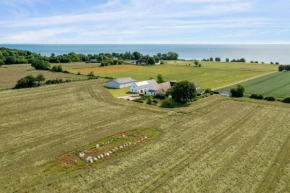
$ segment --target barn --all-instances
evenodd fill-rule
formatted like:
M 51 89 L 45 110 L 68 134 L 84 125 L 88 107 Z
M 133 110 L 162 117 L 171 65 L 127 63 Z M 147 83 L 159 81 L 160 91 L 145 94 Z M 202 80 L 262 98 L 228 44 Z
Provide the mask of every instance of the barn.
M 130 77 L 126 77 L 126 78 L 115 79 L 107 82 L 106 85 L 107 88 L 115 88 L 117 89 L 129 87 L 134 83 L 136 82 L 136 80 Z

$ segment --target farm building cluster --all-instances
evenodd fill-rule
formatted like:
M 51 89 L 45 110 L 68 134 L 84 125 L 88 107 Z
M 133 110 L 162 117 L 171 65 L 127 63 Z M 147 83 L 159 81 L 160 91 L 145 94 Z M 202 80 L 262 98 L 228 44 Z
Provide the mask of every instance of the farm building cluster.
M 144 81 L 138 82 L 134 79 L 130 77 L 126 77 L 126 78 L 115 79 L 107 82 L 106 85 L 107 88 L 112 88 L 119 89 L 123 88 L 130 87 L 130 93 L 137 94 L 147 94 L 153 96 L 154 96 L 159 93 L 164 94 L 178 81 L 172 80 L 172 81 L 159 84 L 153 79 Z M 200 88 L 199 84 L 193 81 L 190 82 L 195 85 L 196 88 L 198 93 L 203 94 L 204 91 Z

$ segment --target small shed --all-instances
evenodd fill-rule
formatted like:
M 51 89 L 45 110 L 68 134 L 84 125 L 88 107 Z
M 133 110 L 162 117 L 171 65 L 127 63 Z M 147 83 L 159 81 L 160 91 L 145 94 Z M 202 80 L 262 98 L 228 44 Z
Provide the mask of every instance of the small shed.
M 115 88 L 117 89 L 129 87 L 136 82 L 136 80 L 130 77 L 126 77 L 126 78 L 115 79 L 107 82 L 106 85 L 107 88 Z
M 225 91 L 221 91 L 220 94 L 220 96 L 227 97 L 231 97 L 232 96 L 231 92 Z

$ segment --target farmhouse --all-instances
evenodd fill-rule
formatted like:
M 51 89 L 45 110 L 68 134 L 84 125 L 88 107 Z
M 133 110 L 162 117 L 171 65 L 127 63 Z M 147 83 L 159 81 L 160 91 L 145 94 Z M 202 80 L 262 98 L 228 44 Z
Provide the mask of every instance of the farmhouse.
M 114 88 L 118 89 L 122 88 L 129 87 L 134 83 L 136 82 L 136 80 L 131 78 L 132 77 L 129 77 L 125 78 L 115 79 L 107 82 L 106 85 L 107 88 Z
M 114 62 L 115 61 L 116 61 L 120 60 L 116 57 L 113 57 Z
M 139 59 L 139 61 L 138 59 L 136 63 L 139 64 L 147 64 L 147 60 L 145 59 Z
M 220 96 L 227 97 L 231 97 L 232 96 L 231 92 L 226 91 L 222 91 L 221 93 L 220 91 Z
M 164 83 L 163 83 L 151 86 L 148 91 L 148 94 L 152 96 L 155 96 L 157 93 L 166 94 L 167 90 L 171 88 L 171 84 L 170 82 L 166 82 Z
M 161 63 L 161 61 L 160 60 L 156 60 L 155 63 L 155 65 L 160 65 Z
M 157 85 L 157 82 L 154 80 L 146 80 L 148 81 L 137 82 L 133 83 L 130 88 L 130 92 L 133 93 L 147 94 L 150 87 L 155 86 L 153 85 Z

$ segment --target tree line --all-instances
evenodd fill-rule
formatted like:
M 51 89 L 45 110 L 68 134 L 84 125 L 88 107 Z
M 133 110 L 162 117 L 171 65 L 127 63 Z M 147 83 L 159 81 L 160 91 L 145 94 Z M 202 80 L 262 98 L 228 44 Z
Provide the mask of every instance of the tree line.
M 13 64 L 24 64 L 33 63 L 34 61 L 41 60 L 51 63 L 60 63 L 83 62 L 89 62 L 94 61 L 100 63 L 104 61 L 110 61 L 107 63 L 114 64 L 120 64 L 120 62 L 114 62 L 116 57 L 119 61 L 126 60 L 133 60 L 146 59 L 150 58 L 150 55 L 144 55 L 136 51 L 132 53 L 131 52 L 119 53 L 110 53 L 88 54 L 89 55 L 82 54 L 78 54 L 73 52 L 66 54 L 60 55 L 56 55 L 53 53 L 49 56 L 43 56 L 34 52 L 23 50 L 12 49 L 4 48 L 0 48 L 0 66 L 6 64 L 6 65 Z M 159 53 L 151 57 L 155 60 L 177 60 L 179 56 L 177 53 L 172 52 L 168 52 L 163 54 Z

